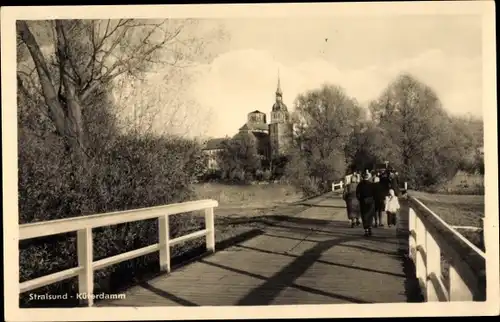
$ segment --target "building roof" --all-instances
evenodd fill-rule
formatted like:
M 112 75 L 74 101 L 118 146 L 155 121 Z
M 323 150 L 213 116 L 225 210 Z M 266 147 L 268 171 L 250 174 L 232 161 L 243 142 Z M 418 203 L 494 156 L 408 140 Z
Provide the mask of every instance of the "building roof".
M 203 150 L 209 150 L 222 149 L 222 143 L 227 139 L 225 138 L 216 138 L 214 139 L 209 139 L 205 144 L 205 148 L 204 146 Z
M 256 136 L 250 131 L 248 132 L 240 132 L 234 135 L 233 138 L 234 139 L 238 139 L 246 137 L 249 137 L 253 139 L 256 139 Z
M 251 114 L 266 114 L 258 110 L 255 110 L 255 111 L 248 113 Z
M 276 102 L 273 104 L 272 111 L 287 111 L 287 105 L 282 102 Z
M 264 123 L 246 123 L 238 130 L 241 131 L 268 131 L 268 124 Z

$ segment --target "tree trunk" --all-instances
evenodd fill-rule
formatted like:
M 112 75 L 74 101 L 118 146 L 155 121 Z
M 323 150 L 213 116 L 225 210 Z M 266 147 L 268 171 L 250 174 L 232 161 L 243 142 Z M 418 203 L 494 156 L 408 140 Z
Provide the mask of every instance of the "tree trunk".
M 86 148 L 84 140 L 85 139 L 83 127 L 82 112 L 82 107 L 74 84 L 70 78 L 69 62 L 66 53 L 68 46 L 61 21 L 56 19 L 57 48 L 58 56 L 59 56 L 61 80 L 65 90 L 64 94 L 66 101 L 66 117 L 65 121 L 66 135 L 68 137 L 71 151 L 77 159 L 86 167 Z
M 64 33 L 61 21 L 56 21 L 56 28 L 58 44 L 58 48 L 57 52 L 61 68 L 61 80 L 65 90 L 64 96 L 65 102 L 61 100 L 62 96 L 57 93 L 44 57 L 36 40 L 25 21 L 19 21 L 17 26 L 19 34 L 22 40 L 26 45 L 34 62 L 43 92 L 44 99 L 49 109 L 49 114 L 56 128 L 57 133 L 64 138 L 67 149 L 76 165 L 86 167 L 87 158 L 85 148 L 82 115 L 82 109 L 76 93 L 75 87 L 69 78 L 68 71 L 66 67 L 68 63 L 65 54 L 68 45 L 64 37 Z

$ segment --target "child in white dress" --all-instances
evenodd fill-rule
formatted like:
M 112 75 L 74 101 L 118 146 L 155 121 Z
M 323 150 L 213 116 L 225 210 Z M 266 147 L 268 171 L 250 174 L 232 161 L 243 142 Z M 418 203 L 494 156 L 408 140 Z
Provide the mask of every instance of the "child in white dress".
M 400 209 L 400 206 L 398 198 L 395 194 L 395 191 L 392 189 L 389 190 L 389 195 L 386 197 L 385 202 L 385 211 L 387 215 L 387 222 L 389 227 L 394 226 L 396 226 L 396 217 Z

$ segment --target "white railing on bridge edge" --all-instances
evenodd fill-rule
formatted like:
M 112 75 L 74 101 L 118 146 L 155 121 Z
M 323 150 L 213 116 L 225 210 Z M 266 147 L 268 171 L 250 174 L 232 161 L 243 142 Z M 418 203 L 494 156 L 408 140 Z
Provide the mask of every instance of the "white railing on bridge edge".
M 340 183 L 332 183 L 332 191 L 341 190 L 342 190 L 344 186 L 344 182 L 342 181 L 338 182 Z M 340 189 L 335 189 L 338 187 Z
M 164 272 L 170 272 L 170 247 L 179 243 L 205 236 L 207 252 L 215 252 L 214 208 L 218 206 L 218 202 L 214 200 L 199 200 L 161 206 L 70 218 L 19 225 L 19 240 L 24 240 L 76 231 L 77 235 L 77 250 L 78 266 L 55 273 L 20 283 L 19 288 L 19 294 L 76 276 L 78 276 L 78 293 L 86 295 L 86 300 L 80 301 L 89 306 L 93 306 L 93 275 L 94 271 L 131 259 L 159 251 L 160 262 L 160 270 Z M 93 246 L 92 229 L 100 227 L 150 219 L 158 218 L 159 243 L 96 261 L 93 260 Z M 169 216 L 184 213 L 205 210 L 205 229 L 170 240 L 169 223 Z
M 410 196 L 409 221 L 409 254 L 416 267 L 416 275 L 426 301 L 472 301 L 476 299 L 484 300 L 486 292 L 484 283 L 479 283 L 478 271 L 472 268 L 454 246 L 449 244 L 436 229 L 435 224 L 430 223 L 426 217 L 433 218 L 441 230 L 448 231 L 462 242 L 473 252 L 480 263 L 481 268 L 485 268 L 485 253 L 473 244 L 416 198 Z M 445 254 L 449 262 L 448 287 L 445 286 L 442 278 L 441 255 Z M 421 208 L 416 210 L 413 208 Z

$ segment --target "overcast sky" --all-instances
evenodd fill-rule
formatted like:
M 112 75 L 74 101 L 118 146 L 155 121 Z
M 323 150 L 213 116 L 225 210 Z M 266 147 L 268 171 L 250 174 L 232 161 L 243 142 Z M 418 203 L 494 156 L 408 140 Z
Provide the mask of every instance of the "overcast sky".
M 420 16 L 352 17 L 301 19 L 294 18 L 230 19 L 221 21 L 230 36 L 228 40 L 209 48 L 218 55 L 212 62 L 201 67 L 200 72 L 192 86 L 192 94 L 203 108 L 212 112 L 210 125 L 205 134 L 215 137 L 234 134 L 246 120 L 246 113 L 257 109 L 268 114 L 274 101 L 278 69 L 280 70 L 284 101 L 292 111 L 294 98 L 301 92 L 319 87 L 324 81 L 345 87 L 347 93 L 363 103 L 376 98 L 392 79 L 402 72 L 409 72 L 435 89 L 446 109 L 454 114 L 472 114 L 481 117 L 482 67 L 481 16 L 422 15 Z

